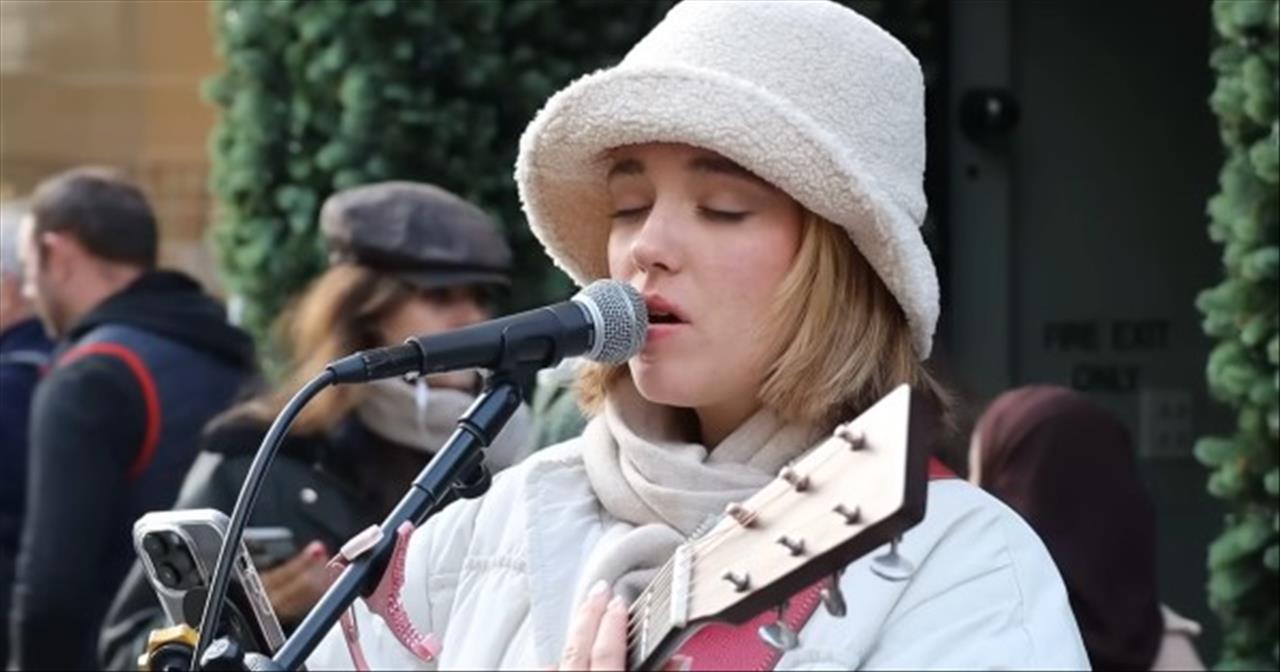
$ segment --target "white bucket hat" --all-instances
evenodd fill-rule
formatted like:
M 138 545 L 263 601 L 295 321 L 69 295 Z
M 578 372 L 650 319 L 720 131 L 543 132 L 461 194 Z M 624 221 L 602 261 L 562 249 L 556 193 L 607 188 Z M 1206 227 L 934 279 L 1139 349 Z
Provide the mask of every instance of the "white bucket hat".
M 827 0 L 735 1 L 688 0 L 676 6 L 617 66 L 581 77 L 551 97 L 522 134 L 515 178 L 530 227 L 555 263 L 581 285 L 606 276 L 610 205 L 606 184 L 605 151 L 623 145 L 672 141 L 715 151 L 775 185 L 814 213 L 844 228 L 905 311 L 919 357 L 928 357 L 940 307 L 936 271 L 919 229 L 927 210 L 922 181 L 925 164 L 924 87 L 919 63 L 900 42 L 858 13 Z

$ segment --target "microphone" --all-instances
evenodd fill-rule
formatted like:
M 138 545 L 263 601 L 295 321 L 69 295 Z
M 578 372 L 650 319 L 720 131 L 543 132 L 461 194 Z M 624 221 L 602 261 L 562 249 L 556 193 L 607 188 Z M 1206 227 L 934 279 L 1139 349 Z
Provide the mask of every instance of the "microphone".
M 644 345 L 648 324 L 648 311 L 642 296 L 628 284 L 614 280 L 599 280 L 586 287 L 570 300 L 442 333 L 410 338 L 404 344 L 361 351 L 332 362 L 327 368 L 333 375 L 333 384 L 362 382 L 393 377 L 410 373 L 431 374 L 469 368 L 504 369 L 518 366 L 539 369 L 556 366 L 563 358 L 580 355 L 600 363 L 621 364 L 639 352 Z

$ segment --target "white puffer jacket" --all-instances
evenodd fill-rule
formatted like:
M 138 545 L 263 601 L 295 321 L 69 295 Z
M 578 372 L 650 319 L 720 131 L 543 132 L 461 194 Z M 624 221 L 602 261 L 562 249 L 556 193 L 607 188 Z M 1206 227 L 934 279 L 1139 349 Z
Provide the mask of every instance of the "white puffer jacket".
M 892 584 L 872 574 L 867 558 L 850 565 L 840 583 L 850 606 L 846 618 L 835 618 L 820 608 L 800 633 L 801 646 L 781 658 L 777 669 L 1088 669 L 1089 663 L 1060 578 L 1041 541 L 1015 513 L 980 490 L 957 478 L 930 482 L 925 520 L 907 533 L 899 550 L 919 568 L 910 581 Z M 414 623 L 424 633 L 433 632 L 443 640 L 438 669 L 540 668 L 558 662 L 586 559 L 599 539 L 625 525 L 602 510 L 589 486 L 581 458 L 582 438 L 542 452 L 497 476 L 486 497 L 453 504 L 412 536 L 402 599 Z M 384 625 L 358 604 L 357 611 L 364 652 L 373 669 L 428 669 L 402 647 Z M 353 668 L 344 640 L 336 627 L 307 662 L 311 670 Z

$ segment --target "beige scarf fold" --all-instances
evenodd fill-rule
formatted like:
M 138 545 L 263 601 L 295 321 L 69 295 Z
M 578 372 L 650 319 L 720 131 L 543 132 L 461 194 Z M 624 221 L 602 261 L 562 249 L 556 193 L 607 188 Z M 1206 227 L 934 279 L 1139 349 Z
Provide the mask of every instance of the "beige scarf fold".
M 579 595 L 600 578 L 608 581 L 631 601 L 681 544 L 721 515 L 727 503 L 746 499 L 767 484 L 781 468 L 804 452 L 818 436 L 813 427 L 783 424 L 771 410 L 761 409 L 712 450 L 686 439 L 682 427 L 687 421 L 689 411 L 654 404 L 642 398 L 629 377 L 624 377 L 610 390 L 605 409 L 585 430 L 583 456 L 589 482 L 602 506 L 613 516 L 630 525 L 609 531 L 591 553 L 578 589 Z

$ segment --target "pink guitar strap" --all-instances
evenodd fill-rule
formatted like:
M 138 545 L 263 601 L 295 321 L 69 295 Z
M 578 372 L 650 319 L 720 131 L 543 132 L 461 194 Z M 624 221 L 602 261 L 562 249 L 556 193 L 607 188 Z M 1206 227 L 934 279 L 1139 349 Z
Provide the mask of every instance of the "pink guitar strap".
M 434 633 L 422 635 L 414 625 L 400 600 L 400 595 L 405 579 L 405 563 L 409 540 L 415 527 L 411 523 L 405 522 L 398 529 L 393 554 L 381 581 L 372 595 L 365 600 L 369 611 L 381 617 L 398 641 L 424 663 L 433 663 L 441 650 L 441 642 Z M 382 535 L 377 526 L 371 526 L 348 542 L 329 564 L 330 574 L 336 577 L 347 564 L 372 548 Z M 340 625 L 355 669 L 364 672 L 370 669 L 359 640 L 359 634 L 353 609 L 347 609 L 340 618 Z
M 779 621 L 778 610 L 769 609 L 742 625 L 715 623 L 704 627 L 687 640 L 673 657 L 680 669 L 699 671 L 708 670 L 750 670 L 762 672 L 774 669 L 783 652 L 764 644 L 756 633 L 762 627 Z M 820 591 L 831 583 L 831 577 L 826 577 L 802 590 L 791 598 L 781 617 L 782 622 L 793 632 L 799 633 L 812 616 L 821 602 Z M 956 478 L 956 474 L 935 458 L 929 462 L 929 480 Z

